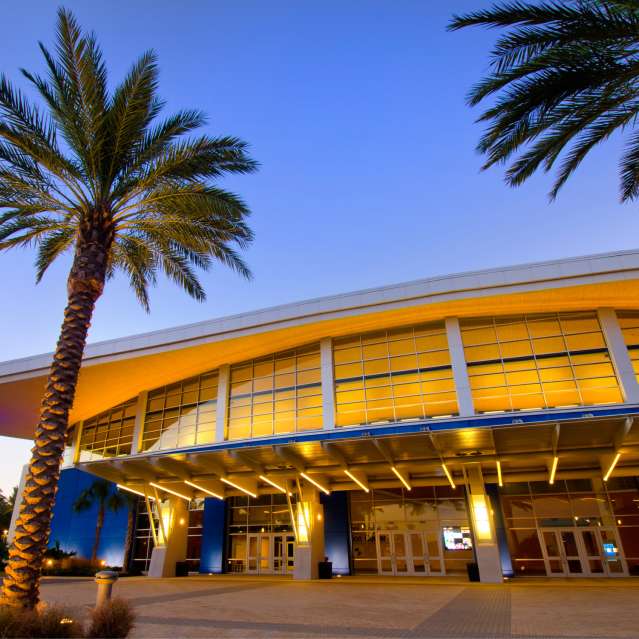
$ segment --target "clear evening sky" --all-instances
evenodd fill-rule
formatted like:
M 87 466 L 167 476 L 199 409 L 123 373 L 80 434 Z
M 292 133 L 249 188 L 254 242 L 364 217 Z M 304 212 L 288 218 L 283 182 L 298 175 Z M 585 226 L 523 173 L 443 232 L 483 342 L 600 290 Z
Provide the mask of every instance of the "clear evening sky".
M 617 174 L 619 139 L 596 150 L 552 205 L 548 201 L 549 178 L 537 177 L 518 190 L 505 187 L 499 169 L 479 173 L 481 159 L 473 150 L 481 129 L 474 122 L 478 112 L 465 106 L 464 95 L 487 67 L 487 52 L 496 32 L 468 31 L 448 34 L 444 28 L 451 14 L 490 5 L 482 0 L 427 2 L 420 0 L 184 0 L 112 0 L 108 2 L 67 1 L 84 27 L 95 30 L 108 62 L 112 80 L 120 78 L 136 57 L 150 47 L 160 55 L 161 93 L 170 109 L 197 107 L 209 113 L 209 133 L 238 135 L 250 143 L 254 157 L 263 165 L 258 174 L 226 181 L 224 185 L 240 193 L 252 207 L 256 241 L 245 256 L 256 277 L 248 283 L 220 267 L 203 276 L 209 300 L 200 305 L 164 281 L 152 292 L 151 315 L 141 310 L 123 278 L 111 281 L 97 307 L 89 341 L 98 341 L 312 297 L 454 272 L 636 247 L 639 204 L 619 205 Z M 34 286 L 33 251 L 18 250 L 0 255 L 2 301 L 0 361 L 53 350 L 62 318 L 68 259 L 53 267 L 39 286 Z M 22 0 L 3 4 L 3 37 L 0 43 L 0 70 L 25 87 L 18 68 L 43 71 L 37 40 L 53 45 L 56 3 L 49 0 Z M 6 494 L 17 481 L 20 465 L 27 461 L 29 442 L 1 438 L 0 487 Z

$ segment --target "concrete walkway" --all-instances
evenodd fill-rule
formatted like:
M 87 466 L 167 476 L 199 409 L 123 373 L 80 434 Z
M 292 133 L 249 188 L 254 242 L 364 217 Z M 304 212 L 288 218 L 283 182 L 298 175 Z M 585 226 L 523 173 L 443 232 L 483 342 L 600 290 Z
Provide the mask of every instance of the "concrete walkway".
M 436 579 L 345 578 L 328 581 L 298 582 L 283 578 L 232 576 L 204 576 L 175 579 L 154 580 L 143 577 L 125 578 L 116 583 L 114 593 L 131 601 L 138 618 L 133 638 L 227 637 L 242 638 L 281 637 L 287 639 L 314 637 L 346 638 L 350 637 L 427 638 L 542 638 L 558 637 L 603 638 L 639 636 L 637 605 L 639 598 L 639 580 L 584 580 L 518 579 L 496 586 L 469 583 L 464 580 Z M 41 597 L 46 601 L 70 605 L 82 615 L 95 599 L 95 583 L 85 578 L 44 578 Z

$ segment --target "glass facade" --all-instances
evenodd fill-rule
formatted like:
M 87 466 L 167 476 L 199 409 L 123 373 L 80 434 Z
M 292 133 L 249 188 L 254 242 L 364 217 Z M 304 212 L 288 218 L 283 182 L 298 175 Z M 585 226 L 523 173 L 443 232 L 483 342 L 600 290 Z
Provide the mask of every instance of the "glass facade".
M 145 451 L 169 449 L 215 442 L 218 377 L 217 370 L 151 391 L 148 394 L 141 449 Z
M 613 576 L 625 574 L 626 568 L 629 574 L 639 574 L 639 494 L 636 478 L 620 478 L 605 483 L 601 480 L 589 479 L 558 481 L 552 486 L 545 482 L 528 482 L 508 484 L 500 489 L 502 510 L 515 574 L 551 576 Z
M 322 429 L 322 396 L 319 343 L 231 366 L 227 438 L 231 440 L 318 429 Z
M 228 526 L 226 572 L 237 573 L 252 572 L 287 573 L 293 566 L 294 553 L 287 547 L 294 538 L 289 509 L 285 495 L 279 494 L 263 495 L 253 498 L 246 496 L 233 497 L 228 500 Z M 294 510 L 297 502 L 294 495 L 291 499 Z M 278 564 L 278 559 L 284 561 Z
M 204 503 L 204 499 L 192 499 L 189 503 L 188 522 L 187 541 L 186 560 L 189 572 L 198 572 L 200 567 L 200 563 L 202 543 Z
M 335 339 L 333 345 L 336 411 L 336 426 L 344 426 L 452 415 L 458 411 L 456 394 L 444 323 L 437 322 L 412 327 L 395 329 Z
M 79 462 L 86 462 L 127 455 L 131 454 L 137 399 L 134 398 L 83 422 L 79 445 Z
M 355 574 L 466 574 L 466 563 L 473 560 L 472 548 L 464 488 L 437 487 L 413 488 L 410 492 L 403 489 L 376 489 L 366 493 L 362 491 L 350 491 L 350 505 L 353 565 Z M 450 543 L 452 538 L 458 538 L 459 543 Z
M 621 329 L 624 340 L 628 350 L 628 354 L 632 363 L 635 374 L 639 382 L 639 312 L 617 312 L 618 321 Z
M 470 384 L 475 410 L 481 412 L 537 409 L 623 402 L 621 394 L 596 313 L 581 313 L 533 315 L 524 316 L 461 320 L 460 324 Z

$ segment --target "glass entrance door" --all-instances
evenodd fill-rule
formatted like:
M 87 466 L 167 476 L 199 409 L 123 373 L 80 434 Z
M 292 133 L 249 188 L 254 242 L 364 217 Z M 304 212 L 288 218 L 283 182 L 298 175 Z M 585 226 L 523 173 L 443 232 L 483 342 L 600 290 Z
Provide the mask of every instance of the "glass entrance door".
M 552 576 L 588 577 L 605 576 L 622 576 L 626 574 L 625 562 L 619 551 L 619 547 L 614 530 L 597 528 L 541 528 L 540 533 L 547 575 Z
M 441 547 L 437 541 L 429 539 L 426 533 L 416 532 L 378 531 L 377 539 L 378 574 L 397 576 L 443 574 L 443 564 L 441 554 Z
M 248 534 L 247 555 L 247 574 L 285 574 L 293 571 L 294 563 L 295 542 L 292 535 L 272 533 Z

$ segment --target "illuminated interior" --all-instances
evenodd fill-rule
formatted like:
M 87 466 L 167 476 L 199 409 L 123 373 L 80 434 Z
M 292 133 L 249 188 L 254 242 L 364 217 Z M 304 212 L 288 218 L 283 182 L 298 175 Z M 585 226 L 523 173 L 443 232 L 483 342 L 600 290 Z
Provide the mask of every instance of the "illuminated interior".
M 227 438 L 231 440 L 322 428 L 322 398 L 319 343 L 308 346 L 233 365 L 231 369 Z
M 126 402 L 114 407 L 84 422 L 80 438 L 79 462 L 85 462 L 99 460 L 105 458 L 123 456 L 131 454 L 132 443 L 136 412 L 136 399 L 134 398 Z
M 148 392 L 144 426 L 141 446 L 142 450 L 159 450 L 176 448 L 198 444 L 213 443 L 215 436 L 218 377 L 217 372 L 213 371 Z
M 552 314 L 461 320 L 460 325 L 474 407 L 477 412 L 524 410 L 622 402 L 621 394 L 596 313 Z
M 369 333 L 334 340 L 334 366 L 336 409 L 336 426 L 344 426 L 457 414 L 458 408 L 447 339 L 443 321 L 415 326 Z

